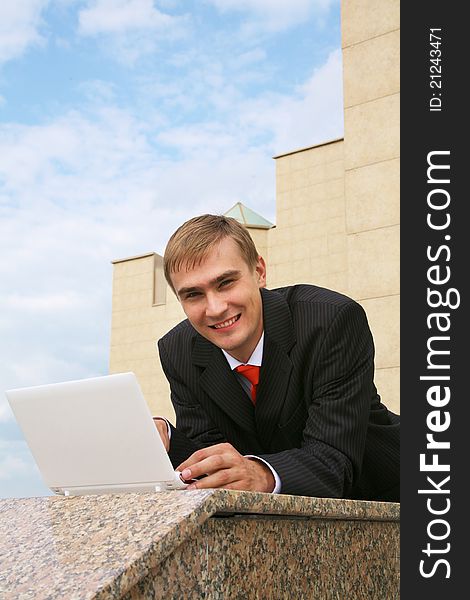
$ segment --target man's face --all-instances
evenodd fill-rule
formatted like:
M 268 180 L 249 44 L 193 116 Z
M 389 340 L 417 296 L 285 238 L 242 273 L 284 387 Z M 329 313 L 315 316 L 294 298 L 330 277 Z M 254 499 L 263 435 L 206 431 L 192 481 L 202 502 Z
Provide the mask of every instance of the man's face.
M 262 303 L 259 289 L 266 285 L 266 267 L 263 259 L 259 256 L 256 268 L 252 270 L 242 256 L 238 245 L 231 238 L 226 237 L 210 251 L 202 263 L 187 271 L 185 265 L 177 272 L 172 273 L 171 279 L 178 298 L 186 315 L 194 328 L 205 338 L 242 362 L 247 361 L 260 339 L 263 329 Z

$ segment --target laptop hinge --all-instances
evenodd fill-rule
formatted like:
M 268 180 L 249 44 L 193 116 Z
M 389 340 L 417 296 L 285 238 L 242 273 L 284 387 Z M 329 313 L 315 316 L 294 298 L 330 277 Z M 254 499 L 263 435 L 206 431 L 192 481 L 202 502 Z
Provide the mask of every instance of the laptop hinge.
M 173 481 L 164 481 L 166 482 L 130 484 L 115 485 L 117 484 L 110 485 L 78 486 L 74 486 L 67 488 L 51 488 L 54 493 L 66 496 L 97 495 L 108 494 L 137 493 L 148 493 L 164 491 L 176 489 L 175 482 Z

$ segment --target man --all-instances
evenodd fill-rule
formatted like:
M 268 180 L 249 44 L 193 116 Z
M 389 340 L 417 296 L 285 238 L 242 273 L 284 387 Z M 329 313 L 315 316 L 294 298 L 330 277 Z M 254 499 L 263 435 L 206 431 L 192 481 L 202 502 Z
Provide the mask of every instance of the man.
M 297 285 L 270 291 L 266 289 L 266 267 L 246 229 L 234 219 L 204 214 L 186 222 L 170 238 L 164 256 L 165 275 L 188 317 L 158 342 L 161 363 L 171 388 L 171 397 L 176 415 L 176 428 L 157 418 L 156 423 L 173 464 L 186 480 L 195 480 L 188 489 L 223 488 L 315 496 L 399 501 L 399 419 L 381 403 L 373 382 L 374 350 L 372 338 L 363 309 L 349 297 L 311 285 Z

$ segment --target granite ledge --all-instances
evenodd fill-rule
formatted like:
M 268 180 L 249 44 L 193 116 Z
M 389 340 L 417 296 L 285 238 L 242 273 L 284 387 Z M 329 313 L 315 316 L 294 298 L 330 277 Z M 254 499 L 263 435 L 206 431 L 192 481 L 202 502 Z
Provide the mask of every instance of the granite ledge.
M 320 498 L 247 492 L 240 492 L 224 490 L 212 490 L 212 494 L 207 500 L 208 509 L 213 514 L 221 514 L 228 513 L 245 514 L 299 516 L 307 518 L 379 521 L 399 521 L 400 515 L 400 503 L 326 498 Z
M 218 490 L 188 492 L 166 492 L 155 494 L 130 494 L 66 498 L 57 496 L 16 500 L 0 500 L 0 596 L 6 599 L 24 599 L 61 598 L 98 600 L 119 598 L 156 567 L 212 516 L 237 514 L 244 515 L 299 517 L 309 519 L 327 519 L 365 521 L 399 521 L 399 504 L 391 503 L 304 497 Z

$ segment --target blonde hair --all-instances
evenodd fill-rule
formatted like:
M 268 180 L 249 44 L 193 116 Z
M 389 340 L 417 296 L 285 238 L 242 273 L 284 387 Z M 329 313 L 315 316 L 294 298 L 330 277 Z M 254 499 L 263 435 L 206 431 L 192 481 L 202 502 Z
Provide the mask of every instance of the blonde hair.
M 186 270 L 190 270 L 203 261 L 209 252 L 213 248 L 225 238 L 230 237 L 240 247 L 241 256 L 253 270 L 257 266 L 258 253 L 254 243 L 247 229 L 234 218 L 218 215 L 204 214 L 187 221 L 176 230 L 170 238 L 166 247 L 163 260 L 165 278 L 172 289 L 175 291 L 171 280 L 171 274 L 180 270 L 184 265 Z

